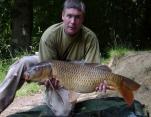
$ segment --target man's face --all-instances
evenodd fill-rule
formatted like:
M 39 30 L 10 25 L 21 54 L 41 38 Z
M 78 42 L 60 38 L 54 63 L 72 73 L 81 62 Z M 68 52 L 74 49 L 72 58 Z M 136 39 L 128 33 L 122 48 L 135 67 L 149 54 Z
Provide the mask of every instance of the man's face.
M 62 19 L 64 24 L 64 28 L 66 33 L 67 34 L 71 36 L 74 36 L 80 29 L 84 19 L 83 12 L 79 11 L 78 9 L 72 8 L 69 8 L 65 9 L 62 13 Z

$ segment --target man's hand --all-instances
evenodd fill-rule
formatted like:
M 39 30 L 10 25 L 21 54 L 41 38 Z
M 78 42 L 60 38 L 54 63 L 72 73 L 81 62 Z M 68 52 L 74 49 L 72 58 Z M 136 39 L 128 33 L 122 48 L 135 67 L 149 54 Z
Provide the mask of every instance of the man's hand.
M 58 81 L 57 79 L 53 77 L 53 78 L 48 79 L 46 80 L 44 85 L 48 88 L 48 87 L 52 86 L 56 89 L 60 88 L 61 87 L 59 83 L 59 79 Z
M 100 91 L 101 92 L 106 93 L 107 90 L 114 90 L 116 89 L 112 86 L 107 85 L 107 81 L 105 80 L 101 83 L 100 84 L 97 88 L 96 86 L 96 91 Z
M 53 78 L 50 78 L 46 80 L 39 83 L 41 85 L 45 85 L 47 89 L 48 88 L 53 86 L 54 89 L 59 89 L 61 87 L 59 83 L 59 80 L 56 79 L 56 77 L 51 77 Z

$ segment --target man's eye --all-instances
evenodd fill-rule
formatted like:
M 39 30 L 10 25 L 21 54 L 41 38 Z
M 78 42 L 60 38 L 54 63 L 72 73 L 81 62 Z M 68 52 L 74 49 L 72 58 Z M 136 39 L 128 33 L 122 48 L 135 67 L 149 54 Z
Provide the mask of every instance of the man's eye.
M 73 16 L 71 15 L 67 15 L 68 18 L 71 18 Z
M 77 19 L 79 19 L 81 17 L 78 15 L 74 17 Z

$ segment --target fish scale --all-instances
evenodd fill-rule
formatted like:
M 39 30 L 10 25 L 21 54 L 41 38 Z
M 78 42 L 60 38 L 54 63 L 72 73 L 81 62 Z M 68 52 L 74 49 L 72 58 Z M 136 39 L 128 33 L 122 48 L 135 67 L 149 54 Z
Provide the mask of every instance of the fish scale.
M 130 79 L 120 75 L 110 72 L 103 66 L 98 67 L 94 65 L 82 64 L 70 62 L 60 61 L 52 60 L 52 61 L 44 63 L 41 63 L 34 66 L 27 71 L 29 75 L 29 80 L 34 81 L 38 81 L 45 80 L 49 78 L 49 76 L 54 76 L 59 80 L 60 84 L 64 86 L 66 89 L 75 91 L 81 93 L 89 93 L 95 91 L 96 87 L 99 86 L 100 83 L 106 81 L 107 83 L 107 85 L 111 85 L 119 91 L 124 98 L 128 105 L 131 105 L 133 101 L 133 91 L 137 91 L 140 86 L 138 83 Z
M 79 64 L 68 63 L 60 61 L 56 61 L 52 63 L 52 69 L 53 73 L 51 73 L 56 75 L 54 76 L 58 76 L 58 80 L 60 81 L 61 85 L 62 85 L 66 88 L 72 90 L 82 93 L 87 93 L 91 92 L 95 90 L 96 86 L 98 86 L 100 83 L 101 82 L 105 80 L 110 84 L 114 85 L 114 83 L 119 84 L 121 79 L 122 78 L 116 78 L 116 75 L 108 72 L 102 71 L 102 70 L 95 67 L 87 66 Z M 68 82 L 70 83 L 67 83 Z

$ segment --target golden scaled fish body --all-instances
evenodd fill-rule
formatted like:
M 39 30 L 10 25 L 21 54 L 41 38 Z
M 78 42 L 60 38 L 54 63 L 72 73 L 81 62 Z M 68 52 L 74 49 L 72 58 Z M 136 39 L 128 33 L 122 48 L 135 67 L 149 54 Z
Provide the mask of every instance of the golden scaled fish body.
M 29 75 L 29 80 L 34 81 L 41 81 L 45 80 L 54 76 L 59 80 L 60 84 L 66 88 L 66 89 L 75 91 L 81 93 L 89 93 L 95 91 L 96 87 L 100 85 L 99 84 L 105 80 L 107 81 L 107 85 L 110 85 L 117 89 L 121 94 L 124 98 L 128 105 L 131 105 L 134 99 L 133 95 L 133 91 L 137 90 L 140 86 L 139 84 L 132 80 L 123 76 L 112 73 L 107 67 L 103 66 L 98 66 L 87 64 L 82 64 L 69 62 L 61 61 L 50 61 L 52 62 L 42 63 L 38 64 L 32 67 L 27 71 Z

